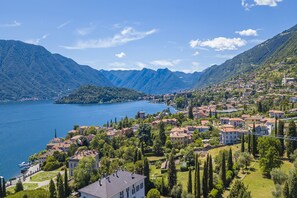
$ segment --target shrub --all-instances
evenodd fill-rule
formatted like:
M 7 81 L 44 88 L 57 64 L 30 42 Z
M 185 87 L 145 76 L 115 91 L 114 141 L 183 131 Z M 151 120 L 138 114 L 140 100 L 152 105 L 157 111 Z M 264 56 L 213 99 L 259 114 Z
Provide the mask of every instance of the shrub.
M 149 191 L 147 195 L 147 198 L 160 198 L 160 193 L 157 189 L 154 188 L 150 190 Z
M 208 196 L 210 198 L 218 198 L 219 196 L 219 191 L 218 190 L 214 188 L 215 189 L 212 189 Z

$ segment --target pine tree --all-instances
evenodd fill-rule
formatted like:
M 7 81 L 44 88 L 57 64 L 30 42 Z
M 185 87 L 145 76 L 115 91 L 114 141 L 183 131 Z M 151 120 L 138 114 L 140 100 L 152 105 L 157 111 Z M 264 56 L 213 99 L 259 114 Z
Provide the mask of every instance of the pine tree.
M 232 150 L 230 147 L 229 151 L 228 162 L 228 170 L 234 171 L 233 170 L 233 161 Z
M 213 168 L 212 161 L 212 157 L 210 154 L 208 165 L 208 187 L 209 193 L 213 188 Z
M 188 188 L 187 189 L 188 193 L 192 193 L 192 176 L 191 169 L 190 167 L 188 174 L 188 187 L 187 185 Z
M 244 152 L 245 150 L 245 144 L 244 146 L 245 142 L 244 139 L 244 135 L 242 135 L 241 142 L 241 152 Z
M 223 153 L 221 167 L 221 179 L 224 187 L 226 187 L 226 170 L 225 157 L 225 153 Z
M 160 139 L 163 146 L 165 145 L 166 141 L 165 126 L 164 122 L 161 121 L 159 125 L 159 139 Z
M 57 196 L 59 198 L 63 198 L 65 197 L 64 186 L 62 177 L 60 173 L 58 173 L 57 178 L 57 193 L 58 191 Z
M 297 141 L 291 140 L 287 140 L 287 156 L 290 157 L 290 156 L 294 151 L 297 147 Z M 290 121 L 289 125 L 288 134 L 289 137 L 295 137 L 297 136 L 296 131 L 296 126 L 294 121 Z
M 56 198 L 57 197 L 56 192 L 55 184 L 54 183 L 52 179 L 51 179 L 49 184 L 49 188 L 50 198 Z
M 70 194 L 70 189 L 68 183 L 68 175 L 67 168 L 65 168 L 64 177 L 64 189 L 65 195 L 67 198 Z
M 290 198 L 288 181 L 286 181 L 283 188 L 283 192 L 282 193 L 284 198 Z
M 279 119 L 278 134 L 280 136 L 284 136 L 284 122 L 280 120 Z M 281 143 L 280 157 L 281 156 L 283 156 L 284 155 L 285 147 L 284 139 L 279 139 Z
M 203 173 L 203 178 L 202 185 L 203 197 L 206 198 L 207 198 L 208 192 L 209 192 L 208 185 L 208 166 L 207 161 L 204 162 Z
M 177 174 L 174 158 L 174 156 L 172 152 L 169 158 L 168 171 L 168 183 L 169 189 L 172 189 L 175 184 L 176 186 L 177 180 Z
M 145 177 L 146 175 L 145 182 L 145 187 L 146 193 L 148 192 L 148 188 L 150 180 L 150 171 L 148 159 L 145 157 L 144 160 L 144 165 L 143 172 Z
M 23 185 L 21 181 L 22 180 L 18 180 L 18 182 L 16 184 L 15 188 L 15 192 L 23 191 L 24 187 L 23 189 Z M 2 191 L 2 193 L 3 193 L 3 192 Z
M 198 158 L 198 155 L 196 155 L 195 158 L 195 177 L 194 182 L 195 180 L 194 185 L 194 194 L 195 198 L 200 198 L 201 191 L 200 180 L 200 166 Z

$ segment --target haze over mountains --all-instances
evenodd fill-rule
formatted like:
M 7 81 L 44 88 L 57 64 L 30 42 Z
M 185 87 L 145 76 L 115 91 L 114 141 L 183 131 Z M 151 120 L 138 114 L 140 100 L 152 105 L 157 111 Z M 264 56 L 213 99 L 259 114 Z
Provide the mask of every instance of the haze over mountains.
M 297 25 L 289 29 L 241 54 L 240 54 L 220 65 L 215 65 L 208 68 L 202 72 L 196 72 L 192 74 L 188 74 L 181 72 L 173 72 L 168 69 L 159 69 L 156 71 L 149 69 L 122 71 L 109 71 L 103 70 L 99 71 L 87 66 L 78 64 L 71 59 L 62 56 L 58 54 L 52 54 L 43 47 L 25 43 L 18 41 L 4 40 L 0 40 L 0 101 L 11 100 L 18 100 L 24 98 L 32 98 L 47 99 L 57 97 L 67 93 L 83 85 L 110 86 L 123 87 L 138 90 L 150 94 L 156 94 L 171 93 L 187 89 L 199 88 L 214 84 L 245 73 L 253 71 L 258 68 L 271 61 L 283 59 L 287 57 L 297 56 Z

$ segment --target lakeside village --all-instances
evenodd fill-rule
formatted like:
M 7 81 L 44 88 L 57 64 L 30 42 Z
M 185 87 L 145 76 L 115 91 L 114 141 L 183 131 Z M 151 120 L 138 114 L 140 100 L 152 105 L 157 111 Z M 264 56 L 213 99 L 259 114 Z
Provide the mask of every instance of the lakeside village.
M 133 118 L 126 117 L 121 120 L 110 120 L 103 126 L 81 126 L 75 125 L 67 134 L 65 138 L 57 137 L 56 131 L 53 139 L 47 144 L 45 150 L 29 157 L 30 167 L 25 164 L 19 164 L 27 167 L 20 178 L 14 179 L 6 182 L 1 178 L 0 187 L 0 197 L 28 197 L 74 197 L 89 198 L 98 197 L 102 198 L 117 197 L 122 198 L 165 197 L 184 198 L 199 197 L 236 197 L 241 193 L 247 197 L 259 197 L 256 193 L 264 193 L 263 197 L 271 197 L 274 192 L 292 191 L 293 188 L 287 179 L 290 169 L 297 165 L 294 161 L 297 157 L 297 141 L 292 137 L 297 137 L 295 120 L 297 113 L 295 106 L 297 98 L 293 96 L 288 97 L 278 96 L 267 97 L 250 104 L 243 103 L 241 99 L 234 97 L 221 99 L 198 105 L 193 102 L 185 103 L 186 99 L 193 98 L 192 93 L 185 92 L 181 94 L 168 94 L 161 97 L 149 98 L 157 102 L 166 102 L 174 105 L 180 110 L 173 114 L 167 109 L 162 112 L 150 115 L 140 112 Z M 275 179 L 275 175 L 279 175 L 284 178 Z M 254 192 L 254 188 L 258 188 L 262 188 Z M 185 96 L 181 102 L 181 95 Z M 257 182 L 264 182 L 264 186 Z

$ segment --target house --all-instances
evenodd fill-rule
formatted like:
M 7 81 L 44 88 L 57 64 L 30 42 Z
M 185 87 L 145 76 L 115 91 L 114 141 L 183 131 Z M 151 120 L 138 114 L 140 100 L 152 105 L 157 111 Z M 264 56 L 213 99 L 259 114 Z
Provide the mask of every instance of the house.
M 41 165 L 46 161 L 48 157 L 53 155 L 54 151 L 52 150 L 47 150 L 47 151 L 39 156 L 39 162 Z
M 284 118 L 284 112 L 283 111 L 275 110 L 271 110 L 270 109 L 269 114 L 270 117 L 279 118 Z
M 69 171 L 69 175 L 72 176 L 73 176 L 73 171 L 75 167 L 77 167 L 80 160 L 86 157 L 91 157 L 95 159 L 96 163 L 94 168 L 97 169 L 99 168 L 99 155 L 97 151 L 93 150 L 84 150 L 77 153 L 69 159 L 68 163 Z
M 265 125 L 268 129 L 268 134 L 271 134 L 273 129 L 274 129 L 275 125 L 275 118 L 263 118 L 261 121 L 261 123 Z
M 133 173 L 123 170 L 118 170 L 118 171 L 99 180 L 77 191 L 80 193 L 80 198 L 145 198 L 145 176 Z
M 187 126 L 187 132 L 190 133 L 194 133 L 195 129 L 196 130 L 199 132 L 204 132 L 209 131 L 210 127 L 208 126 Z
M 54 144 L 54 145 L 51 149 L 63 152 L 68 152 L 68 151 L 70 147 L 70 146 L 74 143 L 69 140 L 66 140 L 66 141 L 59 143 Z
M 245 123 L 243 119 L 239 118 L 230 118 L 229 120 L 229 124 L 234 126 L 235 128 L 240 127 L 240 128 L 244 126 Z
M 145 119 L 145 112 L 144 111 L 140 111 L 139 113 L 138 111 L 138 118 L 143 119 Z
M 293 108 L 295 109 L 290 109 L 288 112 L 291 114 L 296 114 L 297 112 L 297 108 Z
M 258 135 L 262 135 L 260 136 L 265 135 L 269 135 L 269 131 L 268 127 L 264 124 L 255 124 L 255 134 Z M 248 125 L 248 130 L 251 132 L 253 132 L 253 124 L 249 124 L 251 125 Z
M 73 143 L 77 143 L 78 140 L 84 136 L 82 135 L 77 135 L 75 136 L 70 139 Z
M 220 134 L 220 143 L 225 145 L 227 144 L 231 144 L 238 143 L 240 140 L 243 134 L 247 134 L 249 132 L 246 130 L 237 129 L 232 125 L 224 125 L 221 127 Z
M 287 78 L 285 75 L 284 78 L 282 80 L 282 84 L 283 86 L 290 85 L 293 83 L 294 83 L 295 79 L 293 78 Z
M 255 123 L 258 124 L 262 122 L 260 121 L 264 118 L 260 116 L 251 116 L 253 117 L 249 117 L 245 118 L 245 123 L 246 125 Z
M 225 124 L 229 124 L 229 122 L 230 118 L 226 117 L 222 117 L 220 118 L 220 122 L 223 126 Z
M 209 121 L 207 120 L 201 120 L 201 125 L 205 126 L 205 125 L 209 124 Z
M 170 135 L 170 139 L 173 144 L 182 145 L 186 145 L 190 143 L 191 143 L 192 139 L 192 135 L 187 133 L 181 132 L 171 132 Z
M 289 97 L 289 102 L 296 103 L 297 103 L 297 97 L 291 97 L 290 99 Z

